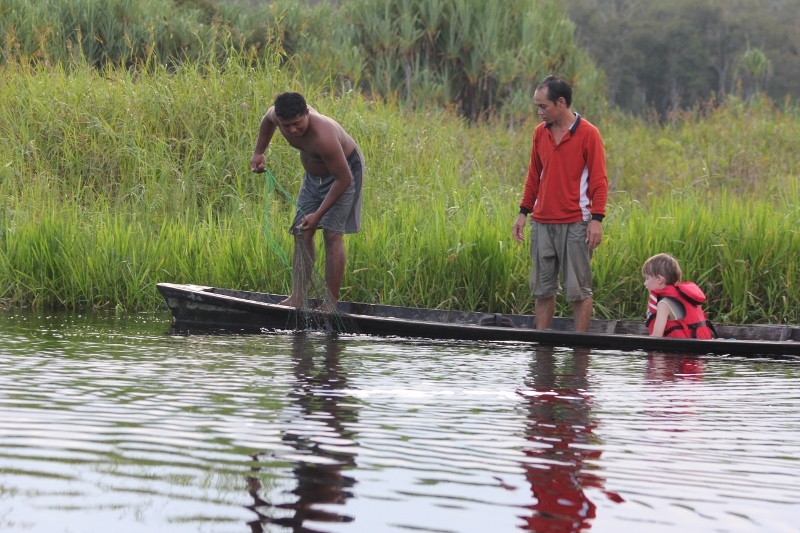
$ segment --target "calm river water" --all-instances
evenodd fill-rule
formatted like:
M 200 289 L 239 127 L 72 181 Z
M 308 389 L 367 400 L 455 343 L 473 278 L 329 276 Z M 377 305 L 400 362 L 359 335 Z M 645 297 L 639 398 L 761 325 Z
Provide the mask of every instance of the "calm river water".
M 135 532 L 537 532 L 800 532 L 800 362 L 548 348 L 514 344 L 451 343 L 313 335 L 171 335 L 169 314 L 111 316 L 58 313 L 48 316 L 16 312 L 0 313 L 0 532 Z

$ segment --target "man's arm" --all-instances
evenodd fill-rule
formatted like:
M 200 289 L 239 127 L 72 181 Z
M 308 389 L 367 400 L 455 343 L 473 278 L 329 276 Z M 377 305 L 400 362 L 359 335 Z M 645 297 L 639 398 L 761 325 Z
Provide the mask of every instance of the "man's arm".
M 534 133 L 532 142 L 531 153 L 526 180 L 524 186 L 523 197 L 520 206 L 520 213 L 526 215 L 532 212 L 537 198 L 543 165 L 537 149 L 537 145 L 540 140 L 538 137 L 539 129 L 537 128 Z
M 261 172 L 265 171 L 266 161 L 264 154 L 277 128 L 277 121 L 275 116 L 274 107 L 270 107 L 262 119 L 259 128 L 253 155 L 250 162 L 250 167 L 252 172 Z
M 604 148 L 599 132 L 595 132 L 595 134 L 590 136 L 587 143 L 586 163 L 589 174 L 589 188 L 587 192 L 591 203 L 591 218 L 587 231 L 587 242 L 590 250 L 595 249 L 600 243 L 602 239 L 602 227 L 601 223 L 604 217 L 608 194 L 608 184 Z
M 533 137 L 530 160 L 518 216 L 512 227 L 512 235 L 516 242 L 522 242 L 524 238 L 524 228 L 527 215 L 532 212 L 538 193 L 540 178 L 543 166 L 540 158 L 536 149 L 538 128 L 534 133 Z
M 588 137 L 586 143 L 586 165 L 589 173 L 589 177 L 587 194 L 591 204 L 590 210 L 592 215 L 592 219 L 601 221 L 604 217 L 608 194 L 608 181 L 606 169 L 606 162 L 604 148 L 599 132 L 595 131 L 594 134 Z

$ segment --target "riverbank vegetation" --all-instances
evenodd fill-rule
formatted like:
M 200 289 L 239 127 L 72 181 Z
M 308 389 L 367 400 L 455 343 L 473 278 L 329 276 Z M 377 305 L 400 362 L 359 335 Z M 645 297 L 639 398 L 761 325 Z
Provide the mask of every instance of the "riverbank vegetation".
M 335 7 L 325 2 L 312 6 L 293 0 L 279 0 L 248 8 L 236 3 L 204 0 L 8 0 L 0 10 L 0 37 L 4 37 L 4 53 L 0 58 L 32 61 L 40 66 L 86 64 L 97 69 L 113 64 L 129 67 L 156 63 L 173 68 L 185 61 L 211 61 L 222 66 L 229 55 L 245 53 L 288 69 L 302 68 L 305 80 L 319 84 L 331 83 L 344 91 L 352 88 L 374 96 L 396 98 L 406 109 L 454 107 L 471 121 L 500 117 L 511 125 L 529 115 L 530 92 L 545 74 L 555 72 L 582 89 L 576 99 L 585 111 L 603 108 L 603 75 L 574 40 L 575 27 L 558 4 L 549 0 L 505 0 L 496 3 L 479 0 L 346 0 Z
M 230 45 L 223 53 L 169 64 L 146 55 L 139 65 L 91 65 L 85 58 L 42 65 L 42 58 L 9 57 L 0 66 L 0 197 L 0 299 L 5 306 L 48 306 L 134 310 L 164 309 L 154 285 L 162 280 L 277 292 L 288 292 L 292 276 L 287 264 L 292 245 L 287 230 L 301 173 L 297 154 L 278 138 L 270 149 L 267 164 L 288 198 L 262 175 L 251 174 L 248 167 L 258 122 L 276 94 L 285 90 L 300 90 L 317 110 L 336 118 L 361 145 L 367 160 L 362 233 L 346 238 L 348 261 L 342 298 L 367 302 L 489 311 L 531 312 L 528 250 L 509 239 L 526 171 L 533 121 L 496 116 L 473 122 L 461 106 L 410 106 L 399 91 L 383 95 L 350 90 L 335 77 L 322 77 L 288 61 L 279 41 L 255 51 Z M 711 319 L 723 322 L 799 322 L 800 304 L 797 297 L 800 212 L 798 193 L 800 120 L 798 108 L 761 97 L 744 101 L 733 96 L 723 104 L 676 113 L 672 123 L 638 119 L 601 106 L 589 117 L 604 133 L 612 192 L 603 243 L 594 255 L 596 315 L 604 317 L 640 317 L 647 299 L 639 270 L 647 256 L 669 251 L 679 259 L 687 276 L 707 290 Z M 236 38 L 223 32 L 216 42 L 233 42 Z
M 610 104 L 631 112 L 646 113 L 654 110 L 665 118 L 674 110 L 693 107 L 698 100 L 724 102 L 731 93 L 746 99 L 763 92 L 777 102 L 800 97 L 800 47 L 800 0 L 649 0 L 632 2 L 628 0 L 565 0 L 563 4 L 577 28 L 577 39 L 607 76 L 607 97 Z

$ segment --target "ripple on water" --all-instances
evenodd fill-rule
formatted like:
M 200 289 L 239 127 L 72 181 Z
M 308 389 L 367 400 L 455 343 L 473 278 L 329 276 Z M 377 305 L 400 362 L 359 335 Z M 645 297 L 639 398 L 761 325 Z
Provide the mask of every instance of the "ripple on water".
M 0 529 L 8 531 L 91 531 L 98 524 L 118 523 L 120 531 L 290 531 L 304 527 L 318 531 L 688 531 L 792 531 L 799 506 L 800 399 L 796 364 L 660 354 L 537 348 L 511 344 L 450 343 L 305 335 L 251 336 L 171 336 L 166 316 L 0 316 Z

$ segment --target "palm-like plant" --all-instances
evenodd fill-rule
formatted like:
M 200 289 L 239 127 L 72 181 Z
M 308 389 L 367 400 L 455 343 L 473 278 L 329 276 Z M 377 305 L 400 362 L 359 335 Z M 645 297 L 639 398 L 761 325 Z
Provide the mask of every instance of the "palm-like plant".
M 745 97 L 748 99 L 761 92 L 763 83 L 765 82 L 771 66 L 771 62 L 766 55 L 761 49 L 756 47 L 752 48 L 748 45 L 746 50 L 743 54 L 739 62 L 740 69 L 747 74 L 752 92 Z

